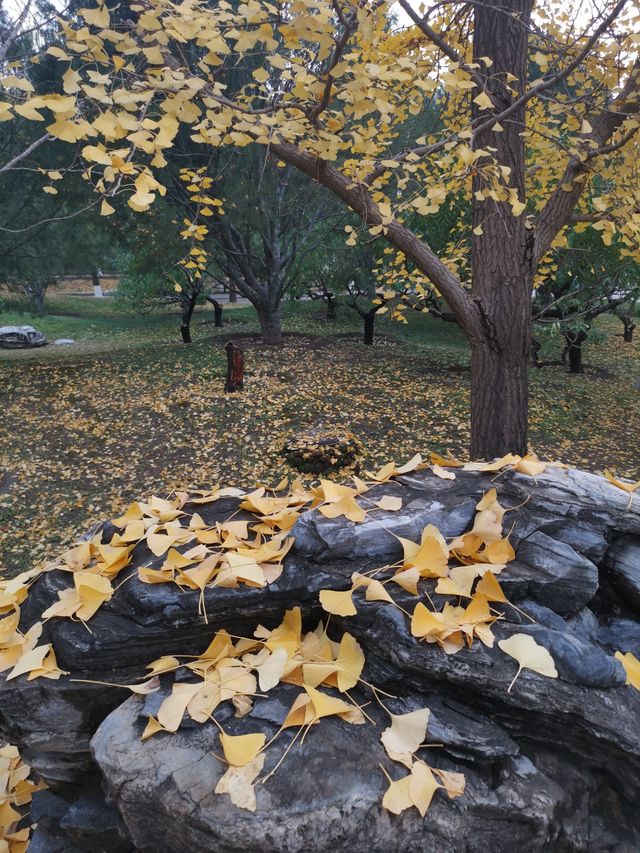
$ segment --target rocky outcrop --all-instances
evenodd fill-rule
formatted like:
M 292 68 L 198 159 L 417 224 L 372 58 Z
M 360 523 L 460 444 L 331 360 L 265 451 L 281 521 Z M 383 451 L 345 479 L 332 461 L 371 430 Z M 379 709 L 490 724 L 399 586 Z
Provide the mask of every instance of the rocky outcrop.
M 33 849 L 52 852 L 63 838 L 68 850 L 217 851 L 513 850 L 514 846 L 533 851 L 631 851 L 640 848 L 640 818 L 635 807 L 640 793 L 640 693 L 625 683 L 625 672 L 613 652 L 640 651 L 640 606 L 633 592 L 640 550 L 640 503 L 601 478 L 581 472 L 550 468 L 535 479 L 509 471 L 498 476 L 457 470 L 455 480 L 443 480 L 426 471 L 404 476 L 371 489 L 368 501 L 388 494 L 402 498 L 401 511 L 372 510 L 361 524 L 308 511 L 296 522 L 294 548 L 285 559 L 283 575 L 265 588 L 205 588 L 203 600 L 207 621 L 200 615 L 199 592 L 139 582 L 136 567 L 161 565 L 144 544 L 136 546 L 133 563 L 118 576 L 118 591 L 86 625 L 67 618 L 45 622 L 45 639 L 53 643 L 60 666 L 71 678 L 0 681 L 0 725 L 5 737 L 20 746 L 25 758 L 51 784 L 51 790 L 34 796 L 42 815 Z M 173 676 L 161 675 L 159 692 L 143 697 L 92 682 L 129 683 L 143 674 L 145 665 L 164 654 L 199 655 L 219 628 L 236 635 L 251 635 L 256 625 L 276 626 L 287 609 L 298 605 L 312 628 L 322 614 L 317 597 L 321 589 L 348 589 L 352 575 L 397 559 L 402 553 L 397 534 L 417 541 L 425 524 L 435 524 L 448 539 L 469 530 L 479 498 L 496 486 L 516 556 L 499 577 L 511 604 L 497 605 L 503 616 L 493 627 L 498 639 L 525 632 L 551 652 L 559 677 L 552 680 L 525 669 L 508 692 L 518 665 L 499 650 L 477 642 L 453 655 L 411 636 L 406 615 L 381 602 L 359 601 L 357 618 L 331 618 L 331 631 L 352 633 L 366 654 L 364 679 L 394 697 L 384 701 L 391 713 L 430 707 L 429 748 L 420 751 L 437 768 L 465 773 L 465 795 L 452 801 L 438 792 L 424 819 L 414 810 L 393 816 L 379 806 L 387 783 L 378 765 L 388 765 L 378 736 L 387 716 L 375 702 L 365 706 L 375 725 L 350 726 L 332 717 L 313 727 L 266 784 L 258 784 L 256 813 L 240 810 L 213 790 L 227 766 L 221 761 L 217 727 L 184 721 L 179 731 L 140 741 L 144 724 L 170 690 Z M 227 732 L 275 734 L 299 688 L 281 683 L 240 719 L 224 704 L 215 713 Z M 72 583 L 69 573 L 50 572 L 37 579 L 21 610 L 24 630 Z M 227 517 L 244 518 L 235 498 L 183 509 L 200 512 L 207 524 Z M 264 773 L 270 773 L 296 732 L 290 728 L 281 735 L 278 750 L 267 751 Z M 418 600 L 401 590 L 393 597 L 410 612 Z M 435 581 L 420 582 L 438 607 L 447 599 L 434 593 Z M 103 825 L 107 846 L 101 847 L 90 827 Z M 365 687 L 357 699 L 366 704 L 372 698 Z M 102 539 L 109 541 L 115 529 L 107 524 Z

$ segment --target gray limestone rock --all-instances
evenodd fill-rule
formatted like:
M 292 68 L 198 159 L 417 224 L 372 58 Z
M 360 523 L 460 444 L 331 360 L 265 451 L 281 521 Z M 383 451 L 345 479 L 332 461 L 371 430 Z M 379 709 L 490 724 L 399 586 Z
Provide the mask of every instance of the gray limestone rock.
M 373 488 L 368 498 L 396 495 L 404 502 L 398 513 L 375 510 L 359 525 L 312 510 L 303 514 L 294 528 L 295 548 L 285 559 L 283 575 L 267 588 L 205 589 L 206 622 L 199 613 L 198 593 L 138 581 L 137 568 L 162 563 L 140 543 L 130 566 L 119 575 L 117 592 L 86 625 L 67 618 L 45 622 L 42 641 L 53 643 L 60 666 L 72 674 L 57 681 L 0 678 L 0 731 L 51 786 L 50 819 L 43 815 L 31 848 L 46 853 L 83 849 L 112 853 L 182 849 L 228 851 L 477 851 L 630 851 L 640 849 L 640 821 L 636 806 L 640 793 L 640 694 L 628 685 L 614 651 L 640 652 L 640 627 L 636 597 L 640 509 L 627 495 L 596 475 L 550 468 L 535 480 L 509 471 L 496 477 L 458 470 L 453 481 L 422 471 Z M 322 616 L 317 596 L 321 589 L 347 589 L 353 572 L 372 569 L 402 554 L 394 534 L 418 540 L 425 524 L 436 524 L 448 538 L 469 530 L 478 500 L 496 486 L 516 557 L 500 575 L 500 583 L 513 605 L 494 605 L 503 615 L 493 628 L 497 640 L 522 631 L 550 650 L 557 666 L 557 680 L 524 669 L 508 691 L 518 665 L 497 648 L 476 643 L 452 656 L 411 636 L 408 617 L 394 607 L 357 596 L 358 617 L 331 620 L 332 630 L 354 634 L 367 659 L 364 677 L 394 696 L 388 707 L 397 714 L 423 705 L 432 709 L 428 738 L 442 746 L 421 753 L 432 765 L 466 774 L 467 792 L 451 802 L 439 790 L 424 820 L 416 812 L 393 816 L 379 807 L 386 783 L 378 765 L 390 766 L 378 740 L 385 716 L 375 701 L 366 708 L 377 725 L 351 726 L 337 719 L 324 720 L 289 754 L 283 767 L 257 792 L 257 813 L 242 812 L 212 791 L 223 770 L 216 726 L 187 723 L 176 733 L 139 741 L 146 715 L 155 712 L 172 679 L 163 675 L 161 694 L 130 698 L 127 691 L 86 682 L 128 683 L 143 675 L 145 664 L 164 654 L 199 654 L 219 628 L 247 636 L 257 625 L 276 626 L 286 609 L 299 605 L 309 628 Z M 229 733 L 260 730 L 275 733 L 298 688 L 282 684 L 241 720 L 222 706 L 215 714 Z M 36 579 L 22 608 L 21 630 L 30 627 L 73 581 L 69 573 L 51 571 Z M 186 508 L 199 512 L 208 524 L 229 517 L 246 518 L 234 498 Z M 266 773 L 273 767 L 292 736 L 290 730 L 267 755 Z M 419 587 L 439 608 L 448 598 L 434 593 L 435 581 L 426 580 Z M 417 600 L 399 589 L 393 596 L 410 613 Z M 107 543 L 117 529 L 109 522 L 95 529 Z M 103 797 L 101 779 L 106 783 L 112 807 Z
M 606 563 L 610 579 L 613 585 L 619 592 L 625 603 L 636 611 L 640 613 L 640 535 L 629 535 L 618 538 L 613 544 L 609 550 Z

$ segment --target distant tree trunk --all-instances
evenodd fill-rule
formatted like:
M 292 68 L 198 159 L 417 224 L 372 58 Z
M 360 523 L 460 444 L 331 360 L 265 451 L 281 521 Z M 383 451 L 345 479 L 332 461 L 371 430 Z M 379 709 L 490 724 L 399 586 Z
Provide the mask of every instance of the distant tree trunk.
M 633 336 L 636 325 L 631 316 L 624 316 L 623 319 L 624 328 L 623 335 L 623 339 L 625 343 L 633 343 Z
M 34 315 L 41 317 L 46 314 L 45 298 L 46 286 L 41 286 L 38 284 L 27 285 L 25 292 L 31 305 Z
M 237 303 L 237 291 L 233 282 L 229 281 L 229 303 Z
M 45 316 L 46 312 L 44 298 L 44 294 L 40 291 L 36 291 L 32 297 L 34 308 L 35 314 L 39 317 Z
M 281 308 L 279 304 L 275 307 L 268 304 L 260 304 L 254 306 L 258 314 L 263 342 L 269 345 L 282 345 L 282 333 Z
M 100 278 L 101 280 L 101 270 L 96 268 L 92 272 L 92 281 L 94 292 L 94 297 L 103 298 L 103 293 Z
M 214 310 L 214 326 L 217 328 L 223 328 L 223 307 L 221 303 L 212 296 L 208 296 L 207 299 L 212 305 Z
M 184 301 L 182 304 L 182 312 L 181 325 L 180 329 L 183 343 L 190 344 L 192 341 L 190 329 L 191 320 L 196 303 L 197 298 L 195 295 Z
M 225 346 L 227 357 L 227 374 L 224 391 L 230 393 L 243 390 L 244 355 L 242 349 L 234 344 L 231 340 Z
M 328 291 L 326 300 L 327 308 L 326 317 L 327 321 L 335 321 L 336 317 L 337 301 L 334 294 Z
M 364 332 L 363 341 L 364 345 L 372 345 L 374 341 L 374 328 L 375 326 L 376 310 L 363 313 Z
M 583 331 L 577 332 L 565 332 L 564 337 L 566 342 L 565 353 L 569 363 L 569 372 L 573 374 L 580 374 L 584 372 L 582 362 L 582 348 L 583 344 L 587 338 L 587 333 Z

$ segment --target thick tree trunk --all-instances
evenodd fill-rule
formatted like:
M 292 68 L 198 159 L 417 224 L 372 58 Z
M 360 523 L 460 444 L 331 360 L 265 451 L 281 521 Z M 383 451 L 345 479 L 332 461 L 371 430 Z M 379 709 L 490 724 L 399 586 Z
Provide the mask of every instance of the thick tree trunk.
M 582 362 L 582 346 L 588 335 L 583 331 L 578 332 L 565 332 L 564 335 L 566 343 L 566 347 L 565 351 L 568 358 L 569 366 L 569 372 L 573 374 L 580 374 L 584 372 Z
M 486 181 L 480 170 L 489 161 L 481 157 L 473 182 L 472 294 L 480 315 L 482 332 L 471 339 L 471 454 L 473 458 L 490 458 L 511 452 L 523 454 L 527 452 L 528 376 L 531 335 L 531 296 L 533 280 L 533 234 L 526 229 L 524 212 L 515 217 L 510 201 L 481 200 Z M 479 69 L 485 67 L 480 57 L 490 57 L 493 61 L 486 78 L 486 88 L 497 111 L 508 107 L 527 84 L 527 26 L 532 0 L 487 0 L 475 8 L 474 57 Z M 474 140 L 474 148 L 494 149 L 498 164 L 509 167 L 508 186 L 517 192 L 517 201 L 525 201 L 525 149 L 521 132 L 524 125 L 524 109 L 514 113 L 502 131 L 487 130 Z M 488 111 L 475 109 L 475 117 L 488 119 Z M 511 79 L 515 94 L 504 85 L 505 78 Z
M 258 314 L 263 342 L 269 345 L 282 345 L 282 334 L 281 311 L 280 305 L 274 308 L 270 306 L 261 306 L 255 306 Z
M 374 335 L 375 319 L 376 315 L 375 312 L 369 312 L 363 314 L 364 333 L 363 338 L 363 343 L 366 345 L 372 345 L 374 341 Z
M 511 452 L 523 454 L 527 453 L 528 365 L 528 353 L 520 340 L 520 346 L 511 351 L 495 350 L 488 346 L 472 346 L 471 417 L 472 428 L 471 451 L 472 458 L 493 458 Z
M 227 355 L 227 375 L 224 390 L 229 393 L 243 390 L 244 356 L 243 350 L 230 340 L 225 347 Z
M 183 305 L 182 312 L 181 326 L 180 329 L 183 343 L 188 344 L 192 342 L 190 330 L 190 325 L 192 316 L 197 299 L 193 298 Z

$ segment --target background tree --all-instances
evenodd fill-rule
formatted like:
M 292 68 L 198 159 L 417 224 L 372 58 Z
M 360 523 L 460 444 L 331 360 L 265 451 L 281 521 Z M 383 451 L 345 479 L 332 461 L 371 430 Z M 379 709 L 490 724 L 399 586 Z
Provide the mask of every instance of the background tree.
M 395 32 L 390 26 L 387 3 L 360 5 L 324 0 L 277 9 L 260 0 L 237 7 L 199 2 L 184 6 L 153 0 L 150 12 L 134 10 L 113 41 L 109 8 L 103 4 L 79 12 L 89 27 L 63 26 L 64 40 L 70 49 L 56 54 L 70 66 L 69 100 L 26 96 L 27 109 L 53 109 L 57 118 L 46 130 L 69 140 L 86 139 L 83 151 L 96 189 L 108 197 L 125 192 L 133 209 L 147 208 L 164 188 L 152 170 L 161 167 L 182 123 L 192 127 L 192 140 L 208 149 L 255 144 L 330 190 L 361 218 L 363 233 L 383 239 L 415 265 L 445 301 L 469 339 L 472 357 L 471 398 L 472 456 L 488 456 L 527 449 L 527 404 L 532 290 L 538 269 L 578 219 L 599 212 L 593 225 L 605 238 L 617 233 L 628 252 L 638 252 L 640 228 L 636 171 L 640 73 L 637 44 L 638 8 L 629 0 L 586 3 L 580 16 L 556 0 L 533 6 L 533 0 L 487 0 L 434 5 L 417 12 L 407 0 L 398 3 L 413 25 Z M 404 221 L 408 211 L 428 218 L 460 193 L 470 202 L 469 253 L 463 264 L 439 254 Z M 397 152 L 398 131 L 438 92 L 442 121 Z M 218 71 L 230 58 L 244 73 L 222 81 Z M 95 72 L 104 76 L 96 93 Z
M 307 270 L 310 256 L 321 253 L 338 217 L 335 204 L 326 193 L 305 179 L 295 170 L 278 163 L 265 149 L 251 148 L 241 152 L 226 162 L 218 180 L 214 180 L 216 194 L 224 197 L 224 213 L 218 213 L 214 207 L 212 217 L 207 221 L 208 235 L 207 244 L 209 259 L 207 270 L 227 290 L 230 286 L 250 301 L 257 313 L 264 343 L 279 345 L 282 341 L 281 305 L 284 296 L 301 286 L 301 274 Z
M 594 246 L 594 232 L 588 231 L 572 235 L 566 248 L 558 250 L 550 278 L 539 284 L 535 291 L 532 305 L 534 330 L 550 327 L 558 329 L 564 340 L 562 360 L 568 361 L 570 373 L 583 373 L 582 357 L 584 345 L 592 333 L 593 322 L 597 317 L 607 314 L 618 317 L 623 324 L 625 341 L 632 340 L 636 305 L 640 296 L 640 266 L 625 255 L 617 239 L 612 240 L 609 246 Z M 538 366 L 542 364 L 536 356 L 541 344 L 533 337 L 534 361 Z

